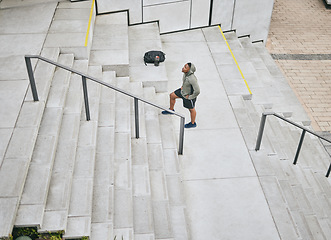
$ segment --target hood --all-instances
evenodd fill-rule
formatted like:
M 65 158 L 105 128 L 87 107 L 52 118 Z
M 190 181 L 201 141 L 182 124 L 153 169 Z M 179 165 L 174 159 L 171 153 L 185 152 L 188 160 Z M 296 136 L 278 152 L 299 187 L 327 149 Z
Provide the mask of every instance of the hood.
M 186 75 L 190 75 L 194 73 L 196 70 L 196 68 L 194 64 L 192 62 L 191 64 L 191 68 L 190 69 L 186 74 Z

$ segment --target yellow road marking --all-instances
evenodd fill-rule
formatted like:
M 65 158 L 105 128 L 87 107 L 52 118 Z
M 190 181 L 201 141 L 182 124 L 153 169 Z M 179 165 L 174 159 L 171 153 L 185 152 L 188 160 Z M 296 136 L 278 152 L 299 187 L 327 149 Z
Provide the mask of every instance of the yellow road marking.
M 91 24 L 92 17 L 93 13 L 94 3 L 95 0 L 93 0 L 92 3 L 91 9 L 90 13 L 88 26 L 85 40 L 85 47 L 87 46 L 88 42 L 89 33 Z
M 250 94 L 252 94 L 252 93 L 244 76 L 235 57 L 228 43 L 222 30 L 219 24 L 218 26 L 226 43 L 235 62 L 237 66 L 242 77 L 243 78 L 247 88 Z

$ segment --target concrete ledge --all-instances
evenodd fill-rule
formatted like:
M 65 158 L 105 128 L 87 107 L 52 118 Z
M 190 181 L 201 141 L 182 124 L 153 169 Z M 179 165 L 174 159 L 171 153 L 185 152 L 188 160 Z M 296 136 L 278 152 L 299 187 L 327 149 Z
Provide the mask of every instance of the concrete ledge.
M 87 237 L 90 236 L 91 232 L 91 218 L 89 217 L 69 217 L 68 220 L 67 226 L 67 230 L 65 234 L 63 236 L 64 239 L 79 239 L 83 237 Z
M 0 220 L 0 238 L 5 238 L 10 236 L 8 235 L 12 233 L 13 226 L 14 224 L 14 220 L 16 216 L 14 213 L 16 212 L 19 200 L 17 197 L 13 197 L 15 198 L 0 198 L 0 213 L 1 211 Z
M 66 229 L 67 221 L 67 215 L 66 211 L 61 210 L 58 210 L 54 211 L 45 211 L 44 214 L 43 224 L 42 228 L 37 232 L 42 233 L 55 232 L 62 231 Z
M 42 227 L 41 226 L 40 221 L 43 217 L 44 213 L 44 205 L 21 205 L 17 213 L 17 215 L 15 221 L 15 227 L 28 227 L 35 226 L 38 228 Z
M 129 76 L 129 65 L 127 64 L 117 64 L 113 65 L 103 65 L 102 67 L 103 71 L 114 71 L 116 72 L 116 76 L 119 77 L 125 77 Z

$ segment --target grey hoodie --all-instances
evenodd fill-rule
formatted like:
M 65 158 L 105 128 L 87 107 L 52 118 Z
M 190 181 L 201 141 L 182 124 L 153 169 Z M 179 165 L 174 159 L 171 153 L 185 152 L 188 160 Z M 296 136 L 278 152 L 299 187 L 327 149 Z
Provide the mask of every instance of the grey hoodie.
M 183 75 L 183 82 L 181 92 L 182 96 L 187 97 L 185 96 L 189 95 L 188 99 L 191 100 L 197 97 L 200 93 L 200 88 L 198 84 L 196 76 L 195 77 L 194 73 L 196 70 L 196 69 L 195 65 L 191 63 L 191 67 L 189 71 Z M 191 93 L 191 85 L 193 88 L 193 93 Z

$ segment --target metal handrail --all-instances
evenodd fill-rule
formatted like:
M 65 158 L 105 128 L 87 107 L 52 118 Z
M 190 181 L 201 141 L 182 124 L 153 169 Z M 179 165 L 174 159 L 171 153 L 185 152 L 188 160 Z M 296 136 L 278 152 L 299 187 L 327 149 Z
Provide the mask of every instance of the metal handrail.
M 264 112 L 266 113 L 262 113 L 261 121 L 260 124 L 259 131 L 256 144 L 255 150 L 257 151 L 260 149 L 263 133 L 266 120 L 266 117 L 269 115 L 275 116 L 276 117 L 295 126 L 295 127 L 299 128 L 303 130 L 301 135 L 299 143 L 294 160 L 293 164 L 295 165 L 297 162 L 302 145 L 304 138 L 306 132 L 307 132 L 313 135 L 330 143 L 331 143 L 331 141 L 320 135 L 298 124 L 279 115 L 273 112 Z M 330 164 L 327 173 L 326 172 L 326 177 L 329 177 L 331 170 L 331 162 Z
M 184 116 L 180 114 L 170 110 L 169 109 L 156 104 L 123 90 L 105 82 L 99 80 L 95 78 L 73 69 L 38 55 L 25 55 L 25 61 L 28 73 L 31 88 L 34 101 L 39 101 L 38 96 L 34 75 L 31 63 L 31 58 L 36 58 L 71 72 L 82 76 L 82 80 L 86 117 L 87 121 L 91 120 L 90 119 L 90 115 L 87 88 L 86 79 L 89 79 L 106 87 L 110 88 L 114 90 L 130 97 L 134 99 L 135 119 L 135 128 L 136 138 L 139 138 L 139 118 L 138 101 L 143 102 L 157 108 L 170 112 L 174 115 L 180 117 L 180 124 L 179 143 L 179 147 L 178 154 L 182 155 L 183 153 L 184 130 L 185 118 Z

